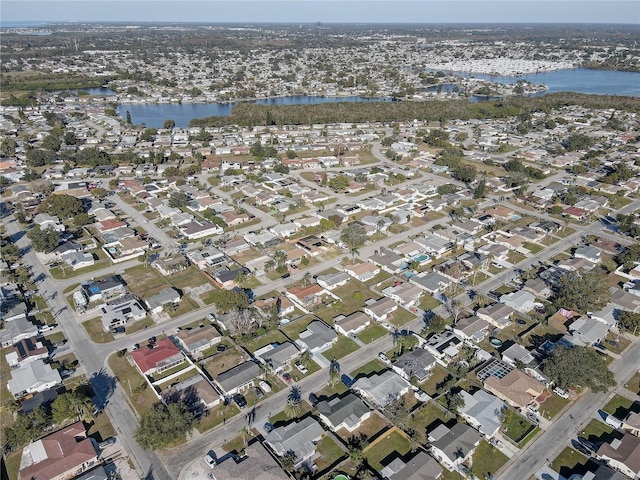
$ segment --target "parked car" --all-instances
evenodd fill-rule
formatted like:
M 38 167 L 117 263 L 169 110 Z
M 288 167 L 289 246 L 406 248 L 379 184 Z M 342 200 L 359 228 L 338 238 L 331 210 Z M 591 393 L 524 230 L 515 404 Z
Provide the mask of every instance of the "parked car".
M 391 362 L 387 356 L 383 352 L 379 352 L 378 354 L 378 358 L 386 364 L 390 366 Z
M 38 332 L 41 333 L 42 333 L 53 330 L 57 325 L 44 325 L 39 327 L 38 328 Z
M 289 274 L 288 272 L 284 274 L 280 277 L 283 279 L 289 278 L 291 276 L 290 273 Z
M 216 351 L 218 352 L 222 352 L 226 350 L 227 349 L 227 345 L 221 344 L 216 346 Z
M 209 454 L 207 454 L 204 458 L 205 463 L 211 468 L 215 467 L 216 465 L 216 460 Z
M 283 380 L 287 383 L 291 383 L 292 380 L 290 374 L 288 373 L 283 373 L 282 376 Z
M 553 392 L 557 394 L 559 396 L 564 399 L 568 399 L 569 397 L 569 393 L 564 390 L 557 387 L 553 389 Z
M 137 343 L 133 345 L 131 349 L 133 351 L 138 350 L 140 347 L 141 346 Z
M 243 408 L 247 406 L 247 402 L 244 396 L 240 394 L 235 394 L 233 397 L 234 402 L 239 406 L 237 407 Z
M 265 381 L 260 381 L 259 383 L 259 387 L 266 393 L 270 393 L 272 391 L 270 385 Z
M 264 393 L 263 392 L 259 387 L 255 387 L 253 391 L 257 398 L 257 399 L 261 399 L 264 397 Z
M 111 445 L 112 445 L 116 442 L 116 438 L 114 437 L 110 437 L 100 443 L 99 444 L 99 448 L 103 450 L 104 449 Z
M 263 426 L 264 430 L 268 433 L 272 431 L 274 428 L 274 426 L 269 422 L 265 422 Z
M 298 370 L 303 374 L 307 374 L 308 373 L 308 369 L 301 363 L 300 362 L 296 362 L 295 365 Z

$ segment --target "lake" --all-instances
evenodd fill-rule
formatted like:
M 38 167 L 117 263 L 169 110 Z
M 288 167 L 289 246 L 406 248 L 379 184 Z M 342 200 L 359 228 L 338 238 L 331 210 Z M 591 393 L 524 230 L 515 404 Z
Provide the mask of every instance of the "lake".
M 545 72 L 520 76 L 497 76 L 482 74 L 458 72 L 450 72 L 458 76 L 478 78 L 500 83 L 511 84 L 523 79 L 536 84 L 545 84 L 548 88 L 547 93 L 551 93 L 564 91 L 591 94 L 630 96 L 640 96 L 640 73 L 604 70 L 596 70 L 580 68 L 576 69 L 560 70 L 549 72 Z
M 129 111 L 133 124 L 144 124 L 148 127 L 161 128 L 167 119 L 174 120 L 177 127 L 188 127 L 189 121 L 195 118 L 203 118 L 213 116 L 229 116 L 236 103 L 184 103 L 180 104 L 166 103 L 158 104 L 123 104 L 118 106 L 117 112 L 121 118 L 126 119 L 126 112 Z M 345 97 L 326 97 L 302 95 L 289 96 L 255 100 L 257 104 L 266 105 L 308 105 L 343 102 L 371 102 L 390 101 L 390 99 L 378 98 L 368 98 L 355 96 Z

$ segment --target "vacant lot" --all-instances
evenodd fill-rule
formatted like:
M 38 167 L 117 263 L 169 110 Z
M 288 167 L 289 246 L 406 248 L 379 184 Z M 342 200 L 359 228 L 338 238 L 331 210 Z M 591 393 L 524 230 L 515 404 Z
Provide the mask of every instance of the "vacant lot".
M 405 455 L 411 450 L 411 446 L 408 437 L 398 429 L 394 427 L 387 432 L 365 449 L 364 455 L 367 459 L 369 464 L 376 470 L 380 470 L 394 459 Z
M 477 478 L 488 478 L 503 466 L 509 458 L 492 445 L 489 444 L 486 440 L 482 440 L 478 446 L 473 456 L 472 465 L 472 471 Z

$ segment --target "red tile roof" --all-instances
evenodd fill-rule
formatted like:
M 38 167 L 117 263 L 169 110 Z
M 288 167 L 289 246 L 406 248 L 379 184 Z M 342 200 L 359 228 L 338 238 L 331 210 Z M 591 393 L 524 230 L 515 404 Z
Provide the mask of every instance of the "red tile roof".
M 158 341 L 153 349 L 147 348 L 141 348 L 135 351 L 131 352 L 131 356 L 136 363 L 140 370 L 144 373 L 157 368 L 158 363 L 170 358 L 170 357 L 179 353 L 178 349 L 169 338 L 165 338 Z

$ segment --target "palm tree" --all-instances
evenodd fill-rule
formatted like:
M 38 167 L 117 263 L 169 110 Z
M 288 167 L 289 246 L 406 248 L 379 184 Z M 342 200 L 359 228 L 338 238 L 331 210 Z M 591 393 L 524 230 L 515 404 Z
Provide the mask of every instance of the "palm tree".
M 331 387 L 335 387 L 340 381 L 340 373 L 338 370 L 334 369 L 330 369 L 329 374 L 329 378 L 328 385 Z
M 265 273 L 268 273 L 273 270 L 276 266 L 274 259 L 270 259 L 265 262 L 264 267 Z
M 242 428 L 239 433 L 242 438 L 244 448 L 248 447 L 248 438 L 253 435 L 252 434 L 250 430 L 248 425 Z
M 356 256 L 359 255 L 359 251 L 357 247 L 352 247 L 351 250 L 352 260 L 355 261 Z
M 89 397 L 84 395 L 80 392 L 75 392 L 71 397 L 71 403 L 73 408 L 78 416 L 78 420 L 89 420 L 93 418 L 93 414 L 95 406 L 92 401 Z
M 307 271 L 302 278 L 302 282 L 303 286 L 306 286 L 310 284 L 312 279 L 311 273 Z
M 289 398 L 286 403 L 284 410 L 285 415 L 289 418 L 295 418 L 299 416 L 302 412 L 301 401 L 298 399 Z
M 491 301 L 487 295 L 485 293 L 481 292 L 476 292 L 476 295 L 474 296 L 474 300 L 477 306 L 481 308 L 485 307 L 491 303 Z

